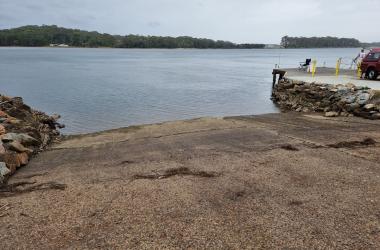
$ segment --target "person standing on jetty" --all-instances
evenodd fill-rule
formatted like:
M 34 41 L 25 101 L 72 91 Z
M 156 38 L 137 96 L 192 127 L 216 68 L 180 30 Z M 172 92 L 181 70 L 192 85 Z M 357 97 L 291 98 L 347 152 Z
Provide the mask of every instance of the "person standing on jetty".
M 365 51 L 363 48 L 361 51 L 354 60 L 354 61 L 358 67 L 359 67 L 366 55 Z

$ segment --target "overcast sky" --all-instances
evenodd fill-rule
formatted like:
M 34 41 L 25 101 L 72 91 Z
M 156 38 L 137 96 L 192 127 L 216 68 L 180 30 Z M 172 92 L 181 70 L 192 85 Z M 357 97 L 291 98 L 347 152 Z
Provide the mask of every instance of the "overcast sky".
M 177 36 L 185 35 L 225 40 L 242 43 L 246 42 L 257 43 L 279 43 L 282 35 L 299 36 L 324 36 L 353 37 L 365 42 L 380 41 L 379 25 L 380 21 L 380 0 L 0 0 L 0 28 L 8 28 L 31 24 L 55 24 L 59 26 L 104 32 L 114 34 L 131 34 Z

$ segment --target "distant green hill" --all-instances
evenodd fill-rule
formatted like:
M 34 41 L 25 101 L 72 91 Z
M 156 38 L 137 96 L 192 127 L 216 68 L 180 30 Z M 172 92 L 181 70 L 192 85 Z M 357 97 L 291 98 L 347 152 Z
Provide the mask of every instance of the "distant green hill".
M 171 37 L 149 36 L 130 35 L 124 36 L 117 35 L 103 34 L 96 32 L 91 32 L 75 29 L 62 28 L 54 25 L 49 26 L 44 25 L 42 26 L 25 26 L 17 28 L 0 30 L 0 46 L 20 46 L 35 47 L 48 46 L 51 44 L 64 44 L 76 47 L 102 47 L 125 48 L 211 48 L 235 49 L 246 48 L 264 48 L 265 44 L 237 44 L 226 41 L 216 41 L 209 39 L 194 38 L 185 36 L 181 37 Z

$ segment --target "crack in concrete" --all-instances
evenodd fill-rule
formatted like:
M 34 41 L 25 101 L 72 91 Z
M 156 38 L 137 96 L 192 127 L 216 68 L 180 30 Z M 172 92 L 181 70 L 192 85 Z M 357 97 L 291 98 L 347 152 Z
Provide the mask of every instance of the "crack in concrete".
M 220 173 L 203 171 L 193 171 L 186 167 L 179 167 L 181 168 L 176 168 L 168 169 L 161 173 L 145 174 L 137 174 L 132 177 L 132 178 L 136 180 L 141 179 L 148 179 L 152 180 L 163 179 L 169 178 L 175 176 L 194 176 L 207 178 L 211 178 L 218 177 L 221 175 Z

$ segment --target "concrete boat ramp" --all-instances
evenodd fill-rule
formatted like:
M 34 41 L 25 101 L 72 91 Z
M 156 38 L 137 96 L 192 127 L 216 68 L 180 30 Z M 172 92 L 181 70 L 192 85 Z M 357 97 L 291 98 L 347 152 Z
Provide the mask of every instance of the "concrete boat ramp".
M 131 248 L 146 249 L 340 249 L 380 249 L 380 121 L 365 120 L 357 117 L 342 117 L 328 118 L 315 114 L 283 113 L 257 116 L 200 119 L 126 128 L 85 135 L 68 137 L 31 161 L 30 165 L 19 170 L 10 180 L 7 187 L 0 190 L 0 241 L 3 249 L 127 249 Z

